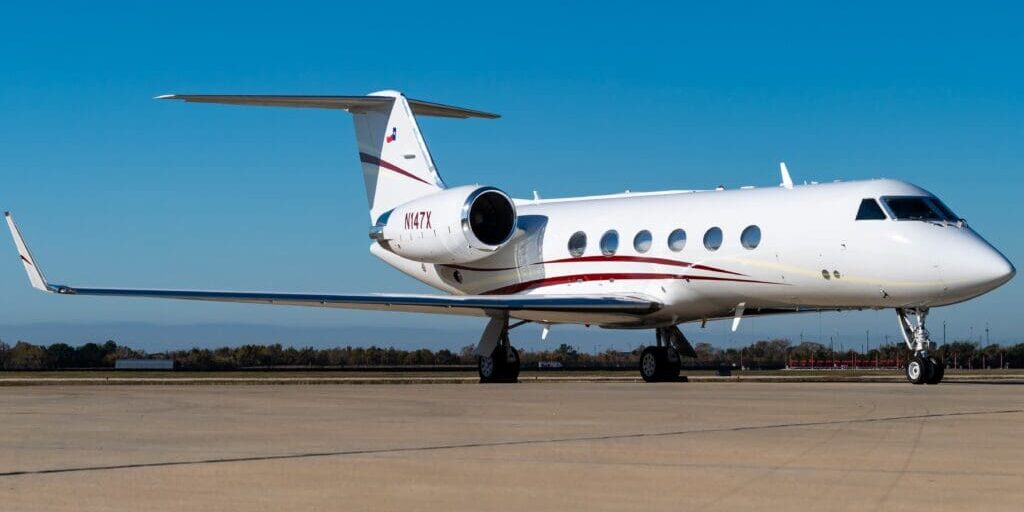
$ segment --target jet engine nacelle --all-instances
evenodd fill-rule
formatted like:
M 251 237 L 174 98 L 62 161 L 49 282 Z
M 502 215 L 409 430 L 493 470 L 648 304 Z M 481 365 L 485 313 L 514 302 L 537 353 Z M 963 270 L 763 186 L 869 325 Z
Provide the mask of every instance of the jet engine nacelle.
M 515 233 L 517 218 L 515 205 L 509 196 L 497 188 L 471 185 L 448 189 L 422 197 L 399 206 L 381 216 L 370 232 L 370 237 L 376 240 L 386 249 L 404 258 L 431 264 L 463 264 L 483 259 L 503 247 Z

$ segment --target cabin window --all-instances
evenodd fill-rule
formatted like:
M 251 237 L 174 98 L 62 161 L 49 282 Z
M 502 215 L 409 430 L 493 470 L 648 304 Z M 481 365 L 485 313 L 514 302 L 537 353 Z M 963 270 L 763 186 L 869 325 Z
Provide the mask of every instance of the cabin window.
M 947 219 L 943 213 L 938 208 L 934 207 L 929 198 L 923 197 L 888 197 L 883 199 L 894 217 L 899 220 L 918 220 L 927 221 L 958 220 L 956 219 Z
M 741 243 L 744 248 L 754 250 L 760 243 L 761 239 L 761 231 L 759 227 L 755 225 L 750 225 L 743 230 L 741 234 Z
M 887 216 L 881 208 L 875 199 L 867 198 L 862 200 L 855 220 L 886 220 Z
M 571 236 L 568 243 L 568 249 L 571 256 L 576 257 L 583 255 L 586 249 L 587 241 L 587 235 L 582 231 L 578 231 Z
M 704 236 L 703 241 L 705 247 L 710 251 L 716 251 L 721 247 L 723 240 L 723 234 L 721 229 L 717 227 L 713 227 L 708 229 Z
M 636 234 L 633 241 L 634 249 L 639 253 L 645 253 L 651 248 L 653 239 L 650 231 L 646 230 L 642 230 Z
M 685 247 L 687 238 L 685 230 L 681 229 L 675 229 L 668 235 L 668 247 L 674 252 L 679 252 Z
M 613 230 L 606 231 L 600 240 L 600 248 L 603 255 L 608 256 L 614 255 L 617 251 L 619 242 L 619 236 L 617 231 Z

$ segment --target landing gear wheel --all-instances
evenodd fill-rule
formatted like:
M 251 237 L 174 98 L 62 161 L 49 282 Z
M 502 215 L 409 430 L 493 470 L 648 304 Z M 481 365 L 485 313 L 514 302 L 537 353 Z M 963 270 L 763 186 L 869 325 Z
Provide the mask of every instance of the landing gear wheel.
M 679 379 L 679 375 L 681 368 L 681 359 L 678 352 L 673 347 L 663 347 L 665 364 L 663 368 L 662 380 L 667 381 L 675 381 Z
M 907 380 L 914 385 L 920 385 L 926 383 L 934 376 L 935 370 L 930 359 L 919 355 L 913 357 L 907 364 L 905 371 Z
M 915 385 L 926 384 L 932 385 L 937 384 L 941 381 L 944 375 L 944 363 L 929 354 L 933 346 L 929 333 L 925 326 L 925 320 L 928 314 L 928 308 L 896 308 L 897 316 L 906 347 L 915 356 L 907 362 L 906 375 L 908 381 Z M 916 325 L 908 318 L 908 312 L 916 317 Z
M 640 370 L 641 376 L 645 382 L 655 382 L 659 380 L 660 371 L 660 360 L 657 347 L 646 347 L 642 352 L 640 359 Z
M 926 381 L 926 384 L 931 385 L 939 384 L 943 380 L 945 366 L 943 361 L 933 357 L 928 357 L 929 361 L 933 369 L 931 378 Z
M 518 377 L 520 373 L 520 360 L 518 350 L 511 346 L 508 345 L 504 371 L 505 382 L 512 383 L 518 382 Z
M 674 349 L 667 347 L 646 347 L 641 354 L 640 363 L 640 370 L 641 376 L 645 382 L 653 382 L 678 380 L 681 363 L 678 353 Z
M 518 351 L 513 347 L 509 345 L 499 345 L 491 355 L 478 357 L 478 371 L 481 383 L 513 383 L 517 382 L 520 371 L 520 361 Z

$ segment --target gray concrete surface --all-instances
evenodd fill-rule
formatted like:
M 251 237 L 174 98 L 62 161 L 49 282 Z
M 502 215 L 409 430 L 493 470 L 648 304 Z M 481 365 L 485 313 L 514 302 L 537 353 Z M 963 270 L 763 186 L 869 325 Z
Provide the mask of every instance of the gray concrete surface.
M 242 384 L 269 385 L 312 385 L 327 384 L 350 385 L 391 384 L 479 384 L 479 378 L 475 372 L 439 372 L 434 375 L 398 374 L 367 376 L 363 375 L 331 376 L 280 376 L 260 375 L 258 371 L 235 376 L 178 375 L 166 377 L 158 376 L 135 376 L 73 377 L 50 374 L 40 375 L 26 372 L 14 377 L 8 376 L 0 377 L 0 386 L 54 385 L 58 386 L 79 385 L 234 385 Z M 906 378 L 901 371 L 853 374 L 818 372 L 785 372 L 777 371 L 764 374 L 740 372 L 728 377 L 713 376 L 708 373 L 684 375 L 685 379 L 691 382 L 808 382 L 906 383 Z M 542 374 L 538 372 L 524 372 L 518 379 L 522 383 L 613 382 L 623 383 L 644 381 L 635 371 L 598 371 L 594 372 L 568 372 L 553 374 Z M 976 383 L 1024 384 L 1024 375 L 1017 373 L 978 372 L 946 374 L 943 382 Z
M 928 510 L 1024 510 L 1024 387 L 1011 384 L 945 383 L 939 386 L 873 383 L 690 383 L 648 385 L 627 383 L 540 383 L 513 385 L 291 386 L 25 386 L 0 389 L 0 510 L 445 510 Z

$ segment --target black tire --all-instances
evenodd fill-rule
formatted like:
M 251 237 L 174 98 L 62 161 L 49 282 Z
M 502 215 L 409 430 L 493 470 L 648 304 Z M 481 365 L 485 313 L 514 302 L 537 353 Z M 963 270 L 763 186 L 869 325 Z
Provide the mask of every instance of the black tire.
M 644 347 L 644 349 L 641 354 L 639 368 L 642 379 L 646 382 L 656 382 L 660 380 L 663 372 L 664 359 L 660 356 L 658 347 Z
M 486 383 L 495 382 L 499 373 L 499 369 L 495 362 L 493 357 L 489 356 L 477 356 L 478 364 L 478 372 L 480 380 L 479 383 Z
M 679 379 L 679 375 L 681 368 L 681 359 L 678 353 L 674 348 L 668 347 L 662 347 L 660 350 L 663 362 L 662 368 L 662 373 L 660 379 L 664 381 L 675 381 Z
M 679 379 L 679 374 L 681 367 L 681 360 L 678 353 L 672 348 L 666 347 L 655 347 L 647 347 L 642 351 L 640 361 L 640 370 L 641 376 L 645 382 L 675 381 Z
M 478 357 L 478 372 L 481 383 L 513 383 L 517 382 L 520 371 L 520 361 L 518 352 L 514 347 L 498 345 L 490 356 L 482 356 Z
M 905 369 L 906 378 L 911 383 L 915 385 L 921 385 L 931 379 L 934 373 L 934 368 L 930 360 L 920 356 L 916 356 L 909 360 Z
M 944 361 L 938 359 L 934 357 L 929 357 L 929 360 L 932 366 L 932 374 L 926 383 L 929 385 L 935 385 L 940 383 L 944 376 L 944 370 L 945 368 Z
M 518 382 L 518 377 L 520 373 L 520 360 L 518 350 L 511 346 L 508 346 L 508 353 L 505 361 L 503 374 L 504 378 L 503 382 L 512 383 Z

